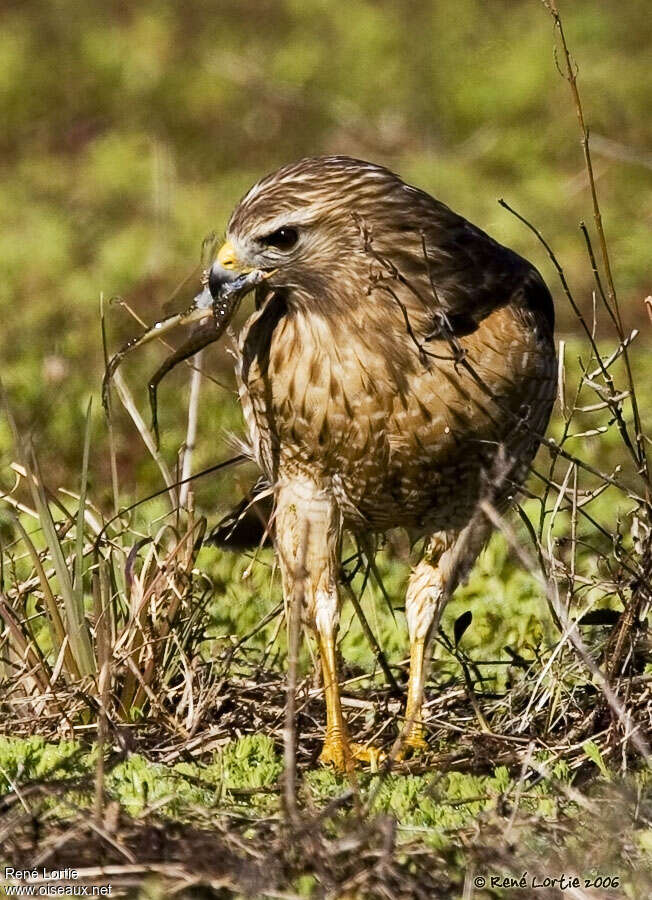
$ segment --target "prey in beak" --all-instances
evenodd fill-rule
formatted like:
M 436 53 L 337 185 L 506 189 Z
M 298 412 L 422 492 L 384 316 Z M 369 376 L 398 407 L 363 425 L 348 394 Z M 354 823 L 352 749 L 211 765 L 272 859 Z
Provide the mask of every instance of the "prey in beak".
M 128 354 L 157 338 L 162 337 L 178 326 L 192 325 L 191 334 L 180 347 L 169 356 L 154 374 L 148 385 L 152 422 L 151 427 L 158 447 L 159 441 L 157 402 L 158 385 L 165 375 L 180 363 L 188 359 L 208 345 L 220 339 L 234 315 L 242 298 L 273 273 L 259 269 L 237 270 L 235 256 L 230 243 L 226 242 L 221 248 L 213 265 L 204 273 L 204 289 L 195 297 L 191 306 L 184 312 L 172 315 L 156 322 L 139 336 L 128 341 L 109 361 L 104 375 L 102 387 L 102 400 L 105 410 L 108 410 L 109 393 L 111 380 L 121 363 Z

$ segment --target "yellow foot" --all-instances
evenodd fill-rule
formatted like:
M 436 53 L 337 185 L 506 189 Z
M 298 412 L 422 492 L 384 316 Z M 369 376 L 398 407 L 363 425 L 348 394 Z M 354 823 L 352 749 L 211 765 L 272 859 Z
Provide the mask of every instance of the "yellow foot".
M 424 737 L 422 729 L 415 730 L 406 737 L 397 758 L 400 761 L 416 756 L 424 752 L 428 749 L 428 745 Z
M 386 753 L 378 748 L 350 742 L 341 738 L 331 739 L 327 738 L 320 755 L 320 762 L 325 765 L 332 765 L 337 772 L 350 772 L 354 770 L 358 762 L 370 765 L 372 772 L 376 770 L 386 757 Z

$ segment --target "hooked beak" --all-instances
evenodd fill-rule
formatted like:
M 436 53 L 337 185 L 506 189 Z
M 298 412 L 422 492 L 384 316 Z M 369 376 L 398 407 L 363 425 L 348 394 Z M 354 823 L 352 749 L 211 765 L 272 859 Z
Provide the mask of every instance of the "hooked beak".
M 212 301 L 212 307 L 216 325 L 225 328 L 234 314 L 241 299 L 257 285 L 274 274 L 276 270 L 268 271 L 242 266 L 237 259 L 233 246 L 230 242 L 226 241 L 219 250 L 216 260 L 206 274 L 206 282 Z
M 223 244 L 218 253 L 215 261 L 208 272 L 207 282 L 210 293 L 215 303 L 237 292 L 239 300 L 250 287 L 249 278 L 254 270 L 239 265 L 232 244 L 228 241 Z
M 238 266 L 232 245 L 227 241 L 220 249 L 215 261 L 205 276 L 208 289 L 198 296 L 195 301 L 196 305 L 204 305 L 204 297 L 209 292 L 212 299 L 211 303 L 205 303 L 205 307 L 211 305 L 215 324 L 219 334 L 226 328 L 236 311 L 241 299 L 266 277 L 265 273 L 261 270 L 242 267 Z

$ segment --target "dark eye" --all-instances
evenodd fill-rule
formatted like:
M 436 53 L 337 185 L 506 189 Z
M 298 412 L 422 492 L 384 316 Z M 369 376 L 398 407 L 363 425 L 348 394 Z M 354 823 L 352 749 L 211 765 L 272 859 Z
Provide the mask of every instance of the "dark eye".
M 274 247 L 284 251 L 291 249 L 296 243 L 298 239 L 298 233 L 295 228 L 287 227 L 282 227 L 272 233 L 261 239 L 262 245 Z

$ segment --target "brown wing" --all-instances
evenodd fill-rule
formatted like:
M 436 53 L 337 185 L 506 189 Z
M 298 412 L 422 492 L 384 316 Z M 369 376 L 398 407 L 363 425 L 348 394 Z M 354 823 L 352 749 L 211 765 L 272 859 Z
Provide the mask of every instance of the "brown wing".
M 543 327 L 552 333 L 554 326 L 554 309 L 551 296 L 541 276 L 534 266 L 518 254 L 504 246 L 432 196 L 397 179 L 391 186 L 382 218 L 374 227 L 372 238 L 372 251 L 390 261 L 418 294 L 423 305 L 433 312 L 429 337 L 435 337 L 442 333 L 442 313 L 456 336 L 468 334 L 492 311 L 511 302 L 533 311 Z

